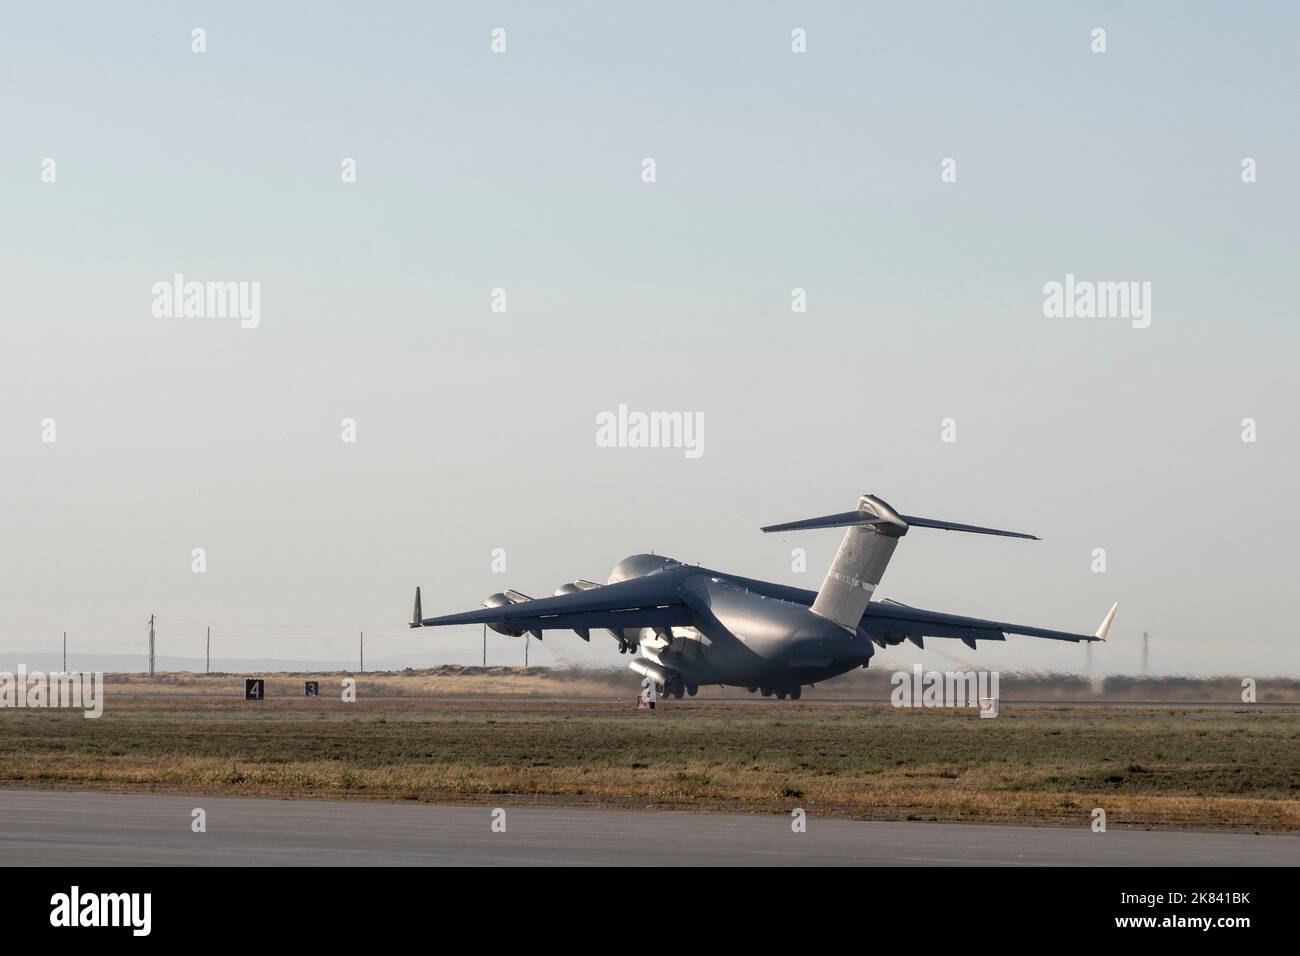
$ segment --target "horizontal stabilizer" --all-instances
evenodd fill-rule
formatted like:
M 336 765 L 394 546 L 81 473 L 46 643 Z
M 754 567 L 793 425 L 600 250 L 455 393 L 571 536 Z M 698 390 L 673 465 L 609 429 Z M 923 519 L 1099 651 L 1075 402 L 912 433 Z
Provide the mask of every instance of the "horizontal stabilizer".
M 1031 534 L 957 523 L 906 515 L 901 515 L 902 519 L 911 527 L 921 527 L 1019 538 L 1033 540 L 1042 540 L 1036 536 Z
M 1039 540 L 1035 535 L 980 526 L 900 514 L 885 502 L 873 495 L 865 495 L 861 497 L 858 510 L 765 526 L 761 530 L 766 533 L 799 530 L 846 527 L 873 527 L 894 537 L 900 537 L 912 527 L 919 527 Z
M 813 529 L 872 525 L 881 523 L 881 519 L 857 510 L 848 512 L 794 521 L 768 526 L 761 528 L 762 532 L 767 533 L 794 530 L 806 530 Z

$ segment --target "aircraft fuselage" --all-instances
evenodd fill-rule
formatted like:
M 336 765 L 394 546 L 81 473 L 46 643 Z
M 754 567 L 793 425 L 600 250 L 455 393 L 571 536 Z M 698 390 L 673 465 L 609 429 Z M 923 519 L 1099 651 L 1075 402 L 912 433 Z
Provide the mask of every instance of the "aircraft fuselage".
M 723 684 L 798 694 L 800 686 L 833 677 L 867 663 L 875 650 L 870 640 L 813 613 L 810 608 L 815 593 L 771 583 L 730 576 L 710 569 L 683 566 L 673 559 L 654 555 L 634 555 L 621 562 L 610 576 L 610 583 L 668 571 L 684 575 L 683 585 L 694 597 L 696 624 L 688 627 L 627 629 L 613 633 L 638 653 L 633 669 L 643 660 L 651 665 L 640 671 L 671 692 L 677 679 L 688 689 L 703 684 Z

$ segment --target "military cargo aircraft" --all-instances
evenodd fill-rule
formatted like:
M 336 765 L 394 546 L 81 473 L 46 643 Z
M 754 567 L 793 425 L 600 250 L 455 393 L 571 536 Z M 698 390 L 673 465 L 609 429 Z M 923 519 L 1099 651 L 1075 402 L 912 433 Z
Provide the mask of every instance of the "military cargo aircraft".
M 900 539 L 912 528 L 929 528 L 1039 540 L 1033 535 L 900 514 L 877 496 L 862 495 L 855 511 L 767 526 L 761 531 L 774 532 L 844 527 L 848 529 L 820 589 L 816 592 L 713 570 L 653 554 L 635 554 L 616 564 L 605 586 L 581 579 L 561 586 L 552 597 L 534 599 L 513 589 L 488 596 L 481 609 L 429 618 L 422 615 L 420 590 L 417 586 L 411 627 L 483 624 L 501 634 L 542 638 L 544 630 L 572 630 L 588 642 L 592 629 L 604 629 L 616 639 L 620 653 L 633 653 L 630 668 L 655 684 L 658 693 L 676 698 L 696 694 L 700 685 L 737 685 L 770 697 L 799 699 L 803 687 L 868 665 L 876 650 L 908 640 L 923 648 L 925 638 L 954 638 L 974 649 L 979 641 L 1002 641 L 1010 634 L 1074 642 L 1104 641 L 1118 607 L 1113 605 L 1094 634 L 1082 634 L 923 610 L 890 600 L 871 600 Z

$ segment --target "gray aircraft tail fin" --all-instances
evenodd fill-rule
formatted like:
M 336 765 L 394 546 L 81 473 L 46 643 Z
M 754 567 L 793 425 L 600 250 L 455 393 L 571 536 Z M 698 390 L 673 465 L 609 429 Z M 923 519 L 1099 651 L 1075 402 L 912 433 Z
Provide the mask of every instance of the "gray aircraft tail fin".
M 784 523 L 761 528 L 765 532 L 841 527 L 848 528 L 811 610 L 851 631 L 856 630 L 872 594 L 881 580 L 899 539 L 912 527 L 923 527 L 1039 540 L 1033 535 L 900 514 L 875 495 L 862 495 L 855 511 Z

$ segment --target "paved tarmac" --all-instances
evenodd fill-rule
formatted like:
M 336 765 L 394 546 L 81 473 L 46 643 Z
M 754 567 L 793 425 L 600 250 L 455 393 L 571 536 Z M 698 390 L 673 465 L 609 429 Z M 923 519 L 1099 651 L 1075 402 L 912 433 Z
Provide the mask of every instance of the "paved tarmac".
M 650 811 L 520 807 L 504 804 L 505 832 L 492 831 L 494 807 L 474 806 L 20 790 L 0 792 L 0 860 L 5 865 L 925 865 L 965 866 L 1300 865 L 1300 836 L 1112 829 L 1101 835 L 1086 827 L 1037 827 L 911 822 L 866 822 L 808 817 L 806 832 L 792 833 L 790 816 L 702 814 Z M 206 810 L 206 833 L 192 833 L 193 809 Z

